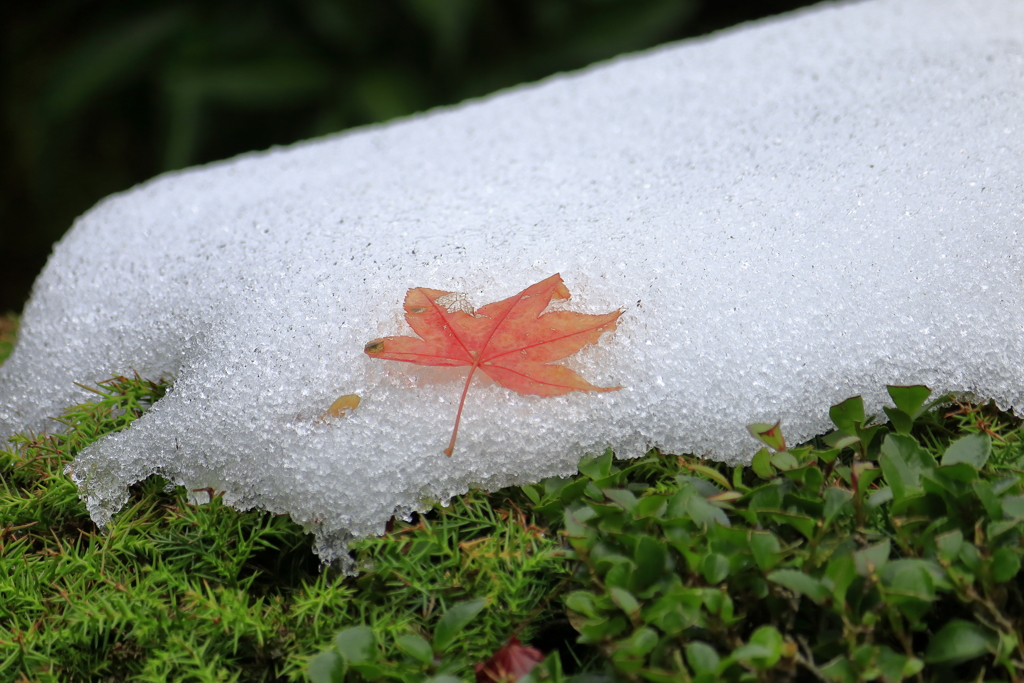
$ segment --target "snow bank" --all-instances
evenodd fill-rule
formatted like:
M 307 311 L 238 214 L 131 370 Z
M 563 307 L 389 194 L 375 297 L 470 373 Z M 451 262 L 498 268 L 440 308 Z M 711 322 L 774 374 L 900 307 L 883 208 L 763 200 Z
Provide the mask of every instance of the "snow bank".
M 45 418 L 88 395 L 74 385 L 129 372 L 174 378 L 173 391 L 124 433 L 105 438 L 78 456 L 73 471 L 95 519 L 104 523 L 124 502 L 128 485 L 156 472 L 193 490 L 212 486 L 234 505 L 288 513 L 317 532 L 321 556 L 337 557 L 348 537 L 379 533 L 388 517 L 478 486 L 493 488 L 571 473 L 580 455 L 610 446 L 626 458 L 654 446 L 737 462 L 757 449 L 744 425 L 781 419 L 791 441 L 825 430 L 828 405 L 860 392 L 877 408 L 888 384 L 926 383 L 937 391 L 969 391 L 1020 407 L 1024 393 L 1024 33 L 1024 4 L 1014 0 L 878 0 L 819 8 L 641 54 L 448 109 L 162 177 L 100 203 L 59 243 L 26 308 L 20 345 L 0 373 L 0 434 L 47 426 Z M 465 374 L 369 359 L 362 349 L 371 338 L 410 333 L 401 315 L 405 291 L 413 285 L 466 293 L 477 306 L 506 297 L 557 272 L 574 295 L 566 307 L 589 314 L 625 309 L 617 329 L 566 362 L 596 386 L 624 386 L 621 391 L 539 399 L 478 382 L 470 392 L 454 458 L 444 456 Z M 362 404 L 346 418 L 316 419 L 337 397 L 358 393 Z

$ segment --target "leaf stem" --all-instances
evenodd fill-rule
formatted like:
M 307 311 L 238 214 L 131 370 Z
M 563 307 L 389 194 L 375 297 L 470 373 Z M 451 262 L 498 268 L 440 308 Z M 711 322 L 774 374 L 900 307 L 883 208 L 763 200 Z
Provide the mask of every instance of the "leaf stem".
M 452 457 L 458 430 L 468 390 L 474 374 L 480 363 L 479 356 L 471 367 L 462 392 L 451 439 L 449 445 L 444 451 L 445 456 Z

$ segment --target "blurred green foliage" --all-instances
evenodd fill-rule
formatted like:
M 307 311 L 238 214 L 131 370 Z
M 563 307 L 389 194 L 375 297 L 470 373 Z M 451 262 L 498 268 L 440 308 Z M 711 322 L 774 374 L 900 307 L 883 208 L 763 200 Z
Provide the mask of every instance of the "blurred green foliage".
M 475 96 L 610 57 L 808 4 L 805 0 L 347 0 L 52 0 L 28 3 L 0 3 L 2 122 L 0 133 L 0 248 L 4 274 L 0 279 L 0 311 L 20 310 L 30 285 L 54 242 L 77 216 L 102 197 L 162 172 L 382 120 Z

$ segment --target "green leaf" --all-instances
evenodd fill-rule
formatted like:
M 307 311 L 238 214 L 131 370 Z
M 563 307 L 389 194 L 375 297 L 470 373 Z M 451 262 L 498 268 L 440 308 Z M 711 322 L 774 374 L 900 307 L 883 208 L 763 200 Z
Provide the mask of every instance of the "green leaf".
M 763 571 L 770 571 L 781 559 L 780 555 L 781 550 L 781 546 L 777 537 L 769 531 L 752 531 L 749 543 L 752 554 L 759 568 Z
M 693 522 L 699 526 L 706 526 L 710 527 L 716 521 L 724 526 L 730 526 L 730 521 L 724 511 L 698 495 L 690 495 L 685 502 L 685 508 Z
M 884 487 L 873 492 L 869 497 L 867 503 L 869 508 L 875 508 L 880 506 L 893 500 L 894 496 L 893 491 L 891 487 Z
M 541 498 L 540 493 L 538 493 L 537 487 L 533 486 L 525 486 L 521 489 L 534 505 L 540 504 Z
M 785 451 L 775 453 L 771 457 L 771 463 L 777 468 L 784 471 L 792 470 L 798 468 L 800 465 L 794 456 L 789 452 Z
M 860 442 L 859 436 L 848 435 L 838 430 L 823 437 L 823 441 L 834 450 L 838 452 L 845 448 L 850 447 Z
M 611 472 L 613 456 L 613 452 L 608 449 L 602 456 L 595 458 L 583 458 L 578 465 L 579 471 L 586 476 L 593 480 L 599 480 L 608 477 Z
M 851 502 L 853 494 L 848 490 L 837 487 L 829 487 L 825 492 L 823 497 L 824 501 L 823 515 L 826 526 L 830 525 L 839 514 L 845 510 L 852 510 Z
M 923 495 L 920 478 L 921 472 L 937 465 L 933 457 L 921 447 L 917 440 L 910 436 L 889 434 L 883 440 L 879 462 L 887 483 L 893 490 L 894 499 L 899 503 L 911 496 Z
M 640 606 L 637 600 L 629 591 L 612 585 L 608 590 L 613 603 L 618 607 L 629 617 L 631 621 L 636 621 L 639 615 L 640 610 Z
M 633 556 L 637 566 L 633 576 L 632 586 L 641 593 L 663 576 L 666 569 L 667 549 L 663 542 L 652 536 L 642 535 L 636 545 Z
M 888 588 L 905 596 L 910 596 L 919 600 L 932 601 L 936 599 L 935 582 L 932 577 L 930 562 L 926 560 L 916 559 L 902 559 L 887 563 L 883 576 L 883 584 Z M 935 567 L 941 575 L 941 568 Z
M 766 576 L 768 580 L 783 586 L 800 594 L 805 595 L 818 604 L 828 599 L 830 594 L 827 588 L 818 580 L 796 569 L 779 569 Z
M 712 585 L 717 584 L 724 580 L 729 574 L 730 567 L 728 558 L 721 554 L 717 553 L 712 553 L 704 559 L 702 566 L 702 573 L 707 582 Z
M 458 603 L 452 606 L 439 620 L 434 632 L 433 645 L 434 651 L 438 653 L 444 652 L 457 636 L 483 609 L 486 605 L 486 599 L 481 598 L 474 600 Z
M 1002 519 L 1003 515 L 1003 511 L 1001 502 L 993 490 L 992 486 L 988 481 L 982 480 L 976 480 L 972 482 L 972 488 L 985 509 L 987 515 L 994 520 Z
M 588 617 L 599 617 L 598 609 L 594 601 L 592 594 L 586 591 L 574 591 L 567 596 L 565 605 L 568 609 L 584 615 Z
M 947 623 L 930 641 L 927 648 L 924 661 L 929 664 L 956 665 L 984 655 L 994 651 L 998 645 L 998 637 L 992 632 L 973 622 L 955 619 Z
M 635 519 L 642 519 L 650 517 L 659 517 L 663 515 L 670 496 L 666 495 L 648 495 L 640 499 L 634 512 Z
M 951 562 L 958 556 L 963 545 L 963 533 L 958 529 L 935 537 L 935 541 L 940 559 Z
M 1001 500 L 1003 513 L 1006 518 L 1012 520 L 1019 520 L 1024 519 L 1024 496 L 1004 496 Z
M 658 635 L 653 629 L 646 627 L 641 627 L 625 640 L 621 641 L 617 644 L 617 650 L 636 656 L 645 655 L 655 648 L 658 642 Z
M 366 626 L 355 626 L 343 630 L 337 633 L 334 640 L 336 651 L 350 664 L 369 662 L 374 658 L 374 648 L 375 640 L 373 630 Z
M 768 654 L 750 658 L 750 663 L 758 669 L 765 670 L 774 666 L 782 656 L 783 638 L 777 629 L 770 625 L 764 625 L 755 630 L 749 640 L 749 644 L 762 647 Z
M 962 463 L 966 463 L 979 470 L 983 468 L 991 454 L 991 438 L 986 434 L 971 434 L 952 443 L 941 458 L 941 465 L 946 466 Z
M 912 385 L 910 386 L 888 386 L 887 389 L 890 396 L 898 409 L 913 419 L 919 416 L 925 403 L 932 392 L 928 387 L 921 385 Z
M 948 490 L 955 491 L 958 496 L 965 491 L 965 487 L 958 488 L 949 486 L 949 482 L 960 482 L 966 484 L 976 481 L 979 475 L 979 470 L 974 465 L 965 462 L 961 462 L 950 465 L 946 465 L 936 468 L 933 473 L 943 480 Z
M 854 666 L 844 655 L 840 655 L 821 667 L 820 672 L 826 679 L 838 683 L 857 683 L 860 678 Z
M 703 465 L 696 464 L 690 466 L 691 470 L 704 475 L 719 485 L 724 489 L 729 489 L 730 485 L 727 479 L 719 472 L 714 468 Z
M 886 683 L 898 683 L 908 677 L 916 675 L 923 667 L 924 663 L 919 659 L 899 654 L 884 645 L 875 648 L 873 659 L 881 675 L 882 680 Z
M 835 602 L 841 606 L 846 600 L 847 591 L 857 577 L 855 562 L 852 553 L 846 553 L 832 556 L 827 564 L 823 583 L 827 583 Z
M 887 539 L 876 545 L 868 547 L 854 553 L 854 557 L 857 573 L 862 576 L 869 577 L 874 573 L 878 573 L 887 564 L 891 550 L 891 541 Z
M 627 511 L 633 511 L 637 506 L 638 502 L 636 496 L 630 491 L 626 489 L 604 489 L 604 494 L 609 499 Z
M 697 624 L 701 618 L 701 609 L 703 602 L 701 594 L 696 589 L 681 589 L 661 597 L 654 604 L 644 608 L 643 613 L 644 621 L 659 628 L 672 637 L 677 635 L 686 629 Z
M 712 646 L 704 642 L 695 640 L 688 643 L 685 648 L 687 662 L 696 675 L 711 674 L 715 674 L 720 661 L 720 657 Z
M 771 455 L 767 448 L 761 448 L 755 455 L 751 462 L 751 466 L 756 475 L 762 479 L 769 479 L 773 478 L 775 473 L 771 463 Z
M 831 407 L 829 413 L 831 419 L 838 429 L 845 434 L 849 435 L 856 436 L 858 427 L 862 426 L 865 420 L 862 396 L 854 396 L 838 404 Z
M 885 407 L 883 410 L 890 421 L 894 429 L 898 434 L 905 435 L 909 435 L 912 429 L 914 421 L 908 414 L 901 410 L 892 408 Z
M 786 445 L 780 429 L 781 422 L 777 422 L 773 425 L 759 423 L 753 424 L 748 426 L 748 431 L 756 438 L 775 451 L 786 451 Z
M 307 675 L 313 683 L 343 683 L 346 668 L 343 660 L 334 651 L 325 651 L 310 659 L 307 670 Z
M 1012 547 L 1002 546 L 993 553 L 991 560 L 992 579 L 998 582 L 1007 582 L 1013 579 L 1020 570 L 1021 566 L 1020 556 Z
M 396 637 L 395 642 L 396 647 L 402 652 L 411 657 L 425 664 L 429 665 L 433 663 L 433 651 L 430 643 L 421 637 L 413 634 L 406 634 Z

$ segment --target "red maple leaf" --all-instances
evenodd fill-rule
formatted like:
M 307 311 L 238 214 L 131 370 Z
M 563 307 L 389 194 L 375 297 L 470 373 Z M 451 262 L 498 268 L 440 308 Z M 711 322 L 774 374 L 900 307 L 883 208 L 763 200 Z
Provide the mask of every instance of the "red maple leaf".
M 523 646 L 517 638 L 512 637 L 506 645 L 501 648 L 485 663 L 476 663 L 475 670 L 477 683 L 512 683 L 529 674 L 532 670 L 544 657 L 543 653 L 536 649 L 528 646 Z
M 470 381 L 478 368 L 499 384 L 518 393 L 551 397 L 574 391 L 612 391 L 622 387 L 595 387 L 569 368 L 551 362 L 571 356 L 587 344 L 595 343 L 603 332 L 614 330 L 622 310 L 597 316 L 567 311 L 544 312 L 552 298 L 569 300 L 570 294 L 558 273 L 513 296 L 473 311 L 461 294 L 419 287 L 408 290 L 404 305 L 406 320 L 418 336 L 390 336 L 366 343 L 365 352 L 373 358 L 394 360 L 432 366 L 468 366 L 470 370 L 461 396 L 452 437 L 445 454 L 451 457 Z

